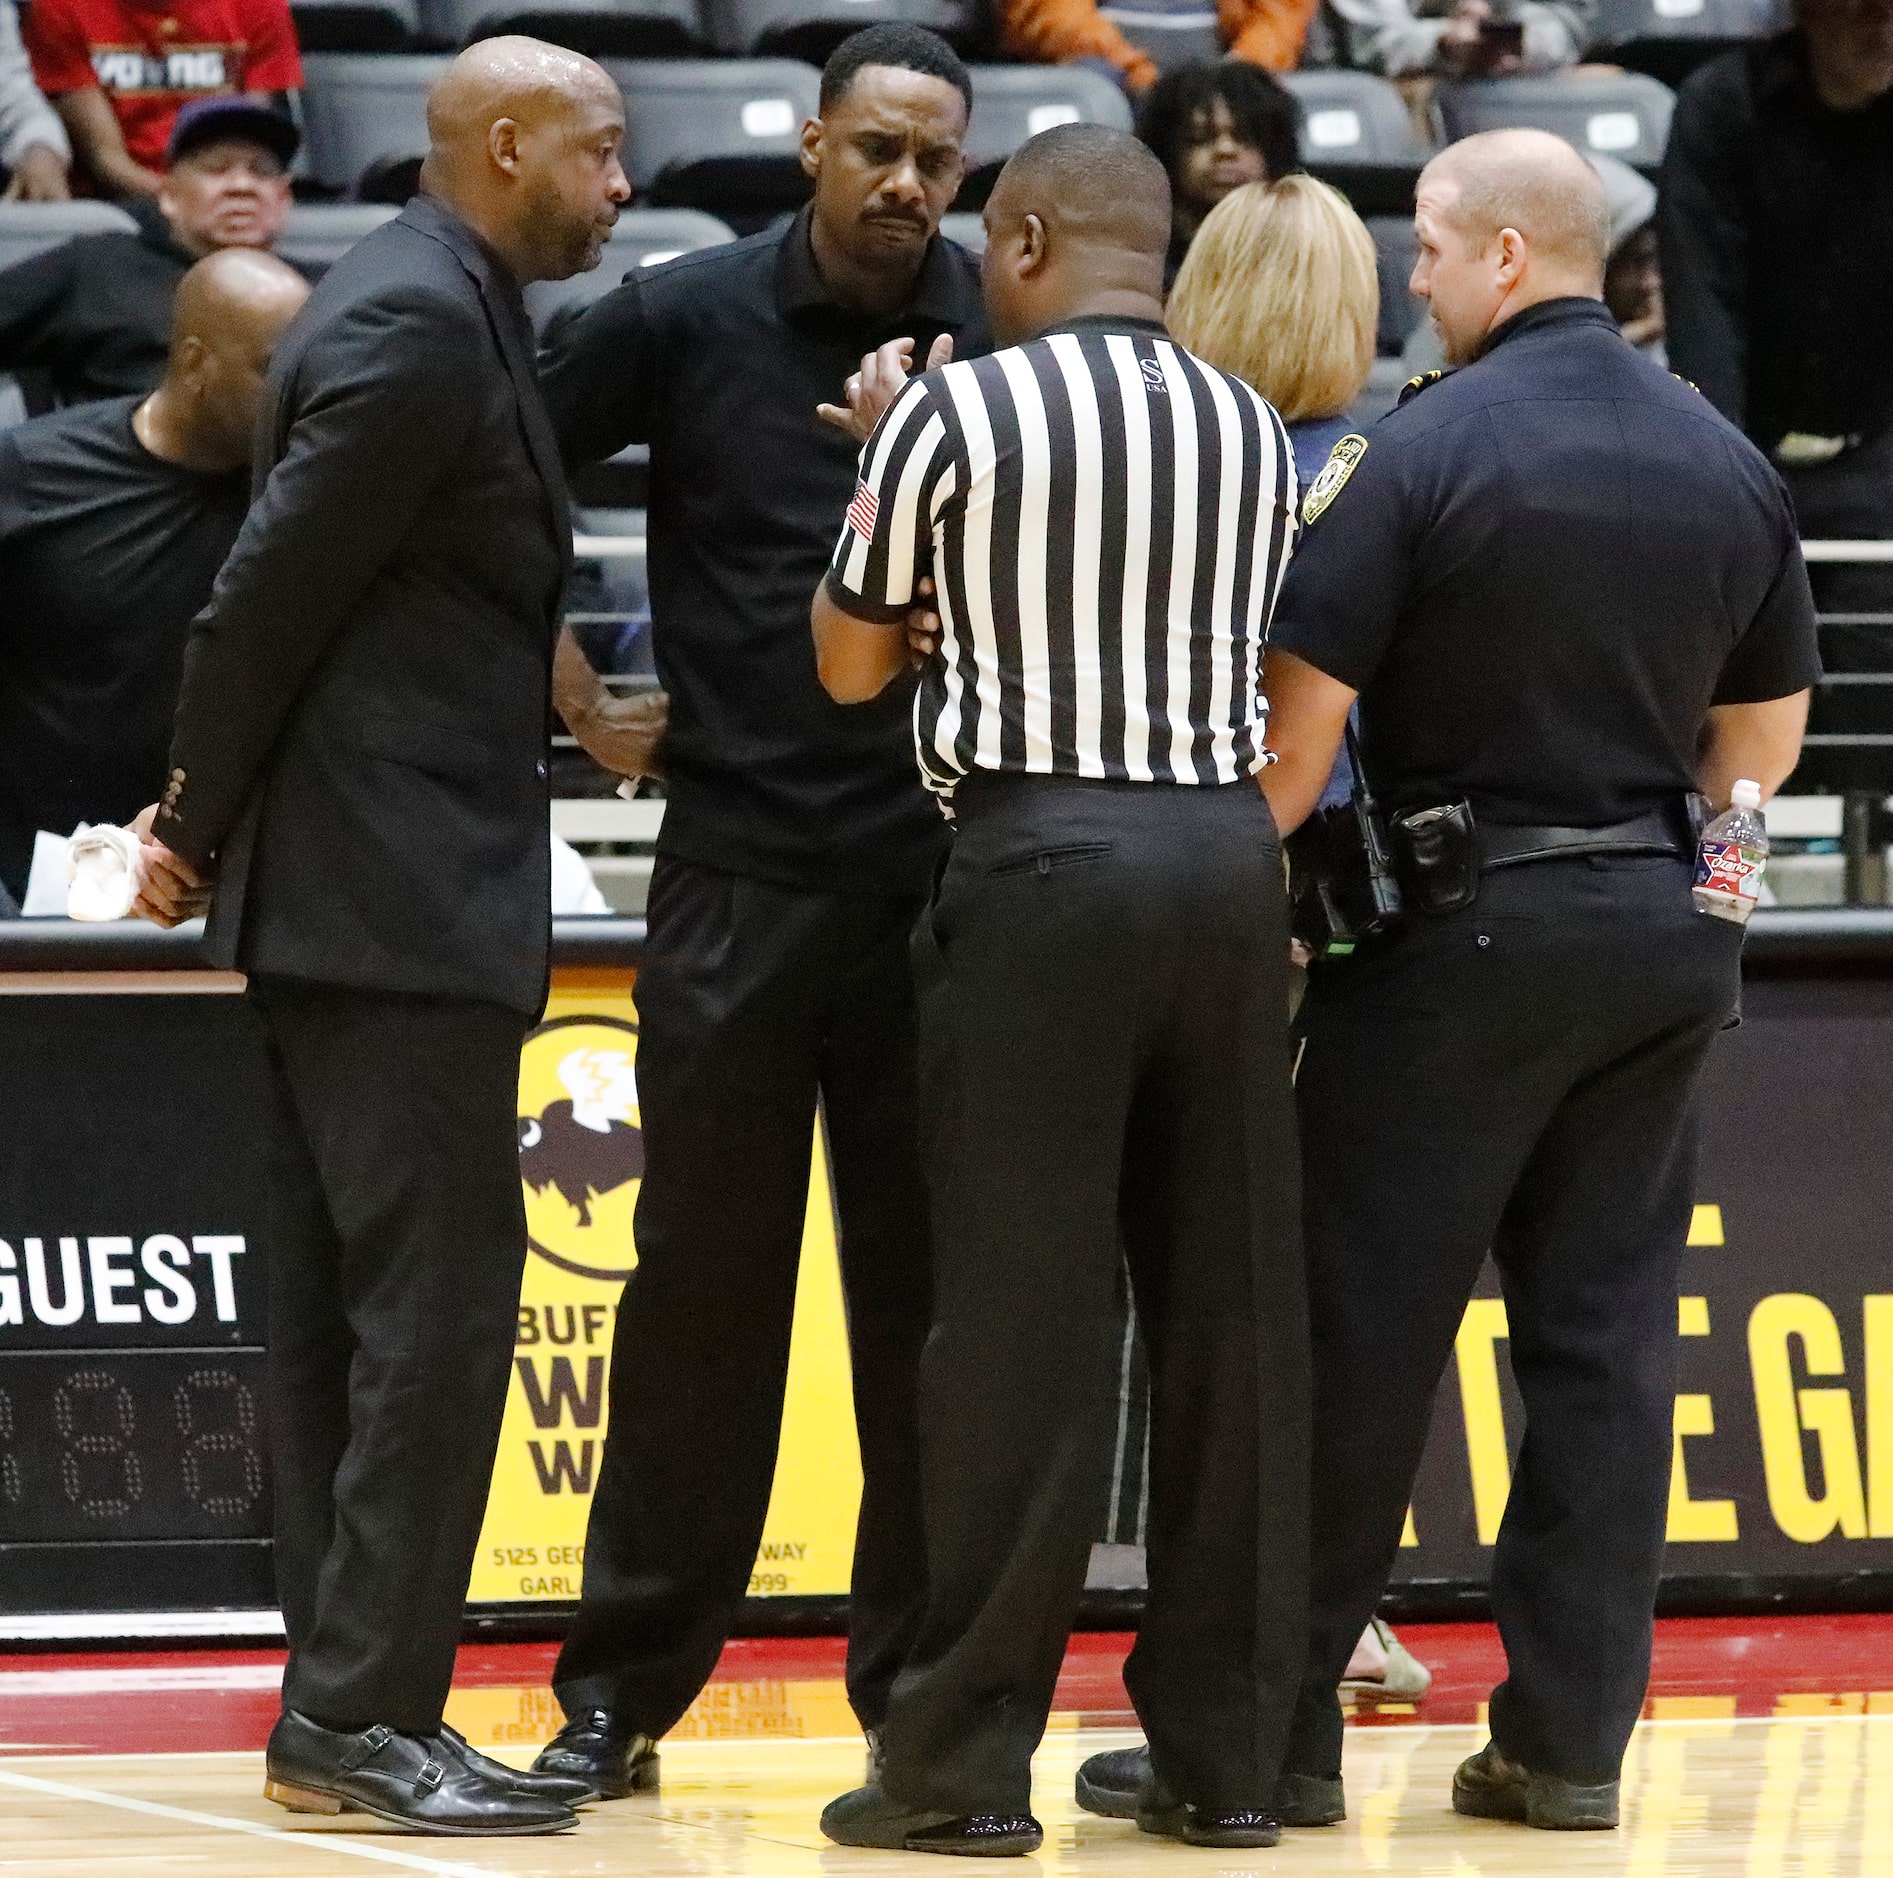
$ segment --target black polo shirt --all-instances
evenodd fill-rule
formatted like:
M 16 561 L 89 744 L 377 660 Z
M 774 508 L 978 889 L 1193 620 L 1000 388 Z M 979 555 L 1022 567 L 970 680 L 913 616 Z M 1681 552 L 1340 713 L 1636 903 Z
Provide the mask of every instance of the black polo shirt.
M 1659 220 L 1670 360 L 1767 452 L 1791 431 L 1835 439 L 1871 436 L 1893 426 L 1893 350 L 1887 331 L 1893 303 L 1893 91 L 1856 110 L 1836 111 L 1823 104 L 1813 85 L 1806 40 L 1797 32 L 1723 55 L 1694 73 L 1680 91 L 1665 158 Z
M 50 414 L 0 434 L 0 881 L 20 895 L 30 866 L 35 829 L 67 834 L 80 822 L 126 821 L 161 793 L 187 635 L 241 526 L 249 501 L 249 473 L 204 474 L 156 458 L 138 442 L 131 421 L 138 399 L 125 397 Z
M 149 391 L 162 377 L 168 351 L 172 304 L 179 281 L 195 259 L 172 240 L 167 224 L 153 212 L 142 217 L 140 233 L 105 233 L 76 237 L 0 272 L 0 371 L 33 375 L 29 398 L 42 386 L 57 404 L 67 405 Z
M 1812 603 L 1786 490 L 1760 452 L 1701 395 L 1627 345 L 1601 301 L 1563 298 L 1527 309 L 1497 331 L 1481 360 L 1408 397 L 1373 430 L 1356 469 L 1331 493 L 1316 482 L 1307 503 L 1318 511 L 1290 563 L 1269 639 L 1360 693 L 1364 767 L 1381 800 L 1396 811 L 1468 797 L 1476 817 L 1501 824 L 1599 826 L 1634 817 L 1694 790 L 1696 744 L 1710 704 L 1767 701 L 1806 689 L 1819 674 Z
M 588 465 L 638 441 L 650 445 L 649 571 L 656 670 L 670 697 L 669 798 L 659 851 L 702 866 L 819 890 L 921 892 L 929 881 L 943 825 L 915 775 L 911 735 L 912 681 L 897 683 L 871 705 L 841 707 L 828 698 L 817 678 L 808 616 L 856 482 L 857 446 L 815 416 L 818 403 L 837 403 L 863 354 L 894 337 L 913 336 L 920 364 L 936 336 L 951 333 L 960 358 L 989 349 L 975 259 L 945 238 L 933 241 L 909 306 L 882 318 L 837 306 L 813 268 L 806 212 L 778 229 L 636 272 L 570 327 L 545 367 L 545 395 L 569 467 Z

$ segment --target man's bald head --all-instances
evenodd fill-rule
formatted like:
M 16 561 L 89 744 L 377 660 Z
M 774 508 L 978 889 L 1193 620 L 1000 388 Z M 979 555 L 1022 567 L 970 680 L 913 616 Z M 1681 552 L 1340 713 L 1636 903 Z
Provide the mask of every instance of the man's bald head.
M 1468 137 L 1432 160 L 1421 174 L 1416 192 L 1415 228 L 1420 250 L 1409 286 L 1429 303 L 1449 361 L 1458 365 L 1477 357 L 1490 333 L 1526 307 L 1558 297 L 1600 298 L 1609 245 L 1608 201 L 1600 176 L 1570 144 L 1541 130 L 1504 130 Z
M 171 343 L 174 352 L 185 338 L 194 338 L 207 345 L 223 345 L 236 336 L 266 336 L 266 351 L 300 310 L 310 291 L 306 278 L 267 252 L 233 247 L 212 254 L 189 268 L 177 288 L 172 311 Z
M 1536 254 L 1571 272 L 1600 280 L 1609 251 L 1609 207 L 1604 185 L 1596 170 L 1564 139 L 1537 129 L 1510 129 L 1479 133 L 1451 146 L 1426 165 L 1420 183 L 1454 191 L 1447 213 L 1475 242 L 1489 243 L 1509 226 L 1525 237 Z
M 519 281 L 562 278 L 596 265 L 618 209 L 631 193 L 618 159 L 624 128 L 623 97 L 604 69 L 583 55 L 524 36 L 508 35 L 480 41 L 459 54 L 429 92 L 427 108 L 430 150 L 421 174 L 421 186 L 471 223 L 504 258 Z
M 1170 187 L 1162 164 L 1145 145 L 1129 134 L 1093 125 L 1060 125 L 1027 141 L 1004 166 L 984 212 L 988 238 L 984 271 L 989 311 L 1003 343 L 1037 330 L 1099 296 L 1161 301 L 1164 264 L 1171 232 Z
M 158 407 L 158 432 L 172 444 L 176 459 L 198 469 L 231 470 L 247 463 L 270 362 L 281 335 L 302 309 L 310 290 L 304 277 L 272 255 L 256 250 L 230 247 L 198 261 L 181 279 L 173 304 L 171 344 L 164 381 L 150 403 Z

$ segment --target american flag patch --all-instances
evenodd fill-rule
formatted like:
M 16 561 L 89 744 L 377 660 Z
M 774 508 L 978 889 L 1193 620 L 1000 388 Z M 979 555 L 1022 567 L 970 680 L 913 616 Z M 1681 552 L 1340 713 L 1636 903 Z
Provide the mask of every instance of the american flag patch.
M 846 522 L 857 534 L 865 538 L 872 536 L 878 511 L 878 500 L 874 493 L 862 482 L 858 481 L 853 498 L 846 513 Z

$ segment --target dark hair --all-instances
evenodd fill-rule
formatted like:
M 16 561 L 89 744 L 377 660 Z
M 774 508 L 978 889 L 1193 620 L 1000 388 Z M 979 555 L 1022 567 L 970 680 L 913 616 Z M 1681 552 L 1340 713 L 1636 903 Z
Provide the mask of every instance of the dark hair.
M 1302 113 L 1295 98 L 1269 74 L 1253 65 L 1234 59 L 1212 64 L 1188 64 L 1164 72 L 1149 91 L 1138 116 L 1138 136 L 1153 150 L 1175 183 L 1185 150 L 1192 141 L 1196 120 L 1219 98 L 1226 103 L 1240 138 L 1260 151 L 1270 181 L 1302 169 L 1299 140 Z
M 818 106 L 823 116 L 844 99 L 856 76 L 865 66 L 878 65 L 913 71 L 948 82 L 958 90 L 970 114 L 973 96 L 970 75 L 959 55 L 938 34 L 911 24 L 897 23 L 871 26 L 851 35 L 836 48 L 823 67 Z

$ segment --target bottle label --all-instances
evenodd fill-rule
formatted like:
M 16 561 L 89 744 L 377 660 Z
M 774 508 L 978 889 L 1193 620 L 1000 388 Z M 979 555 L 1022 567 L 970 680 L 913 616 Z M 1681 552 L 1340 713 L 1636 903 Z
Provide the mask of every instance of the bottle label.
M 1752 902 L 1758 901 L 1766 855 L 1764 851 L 1733 841 L 1706 837 L 1700 842 L 1695 881 L 1696 891 Z

